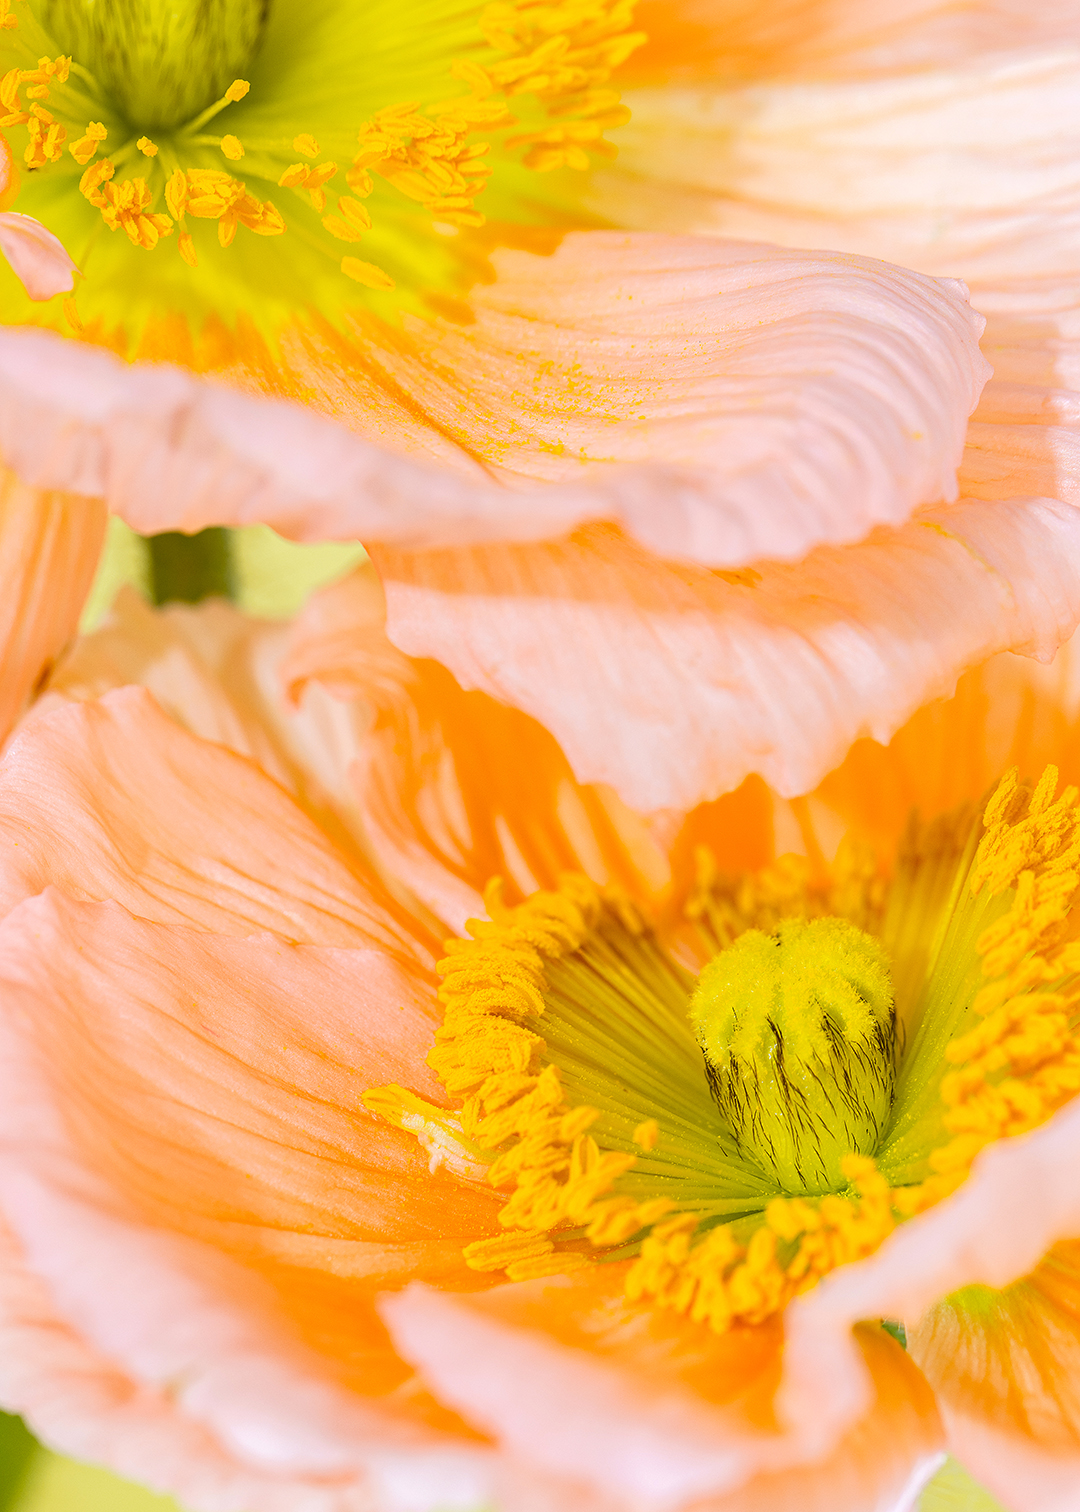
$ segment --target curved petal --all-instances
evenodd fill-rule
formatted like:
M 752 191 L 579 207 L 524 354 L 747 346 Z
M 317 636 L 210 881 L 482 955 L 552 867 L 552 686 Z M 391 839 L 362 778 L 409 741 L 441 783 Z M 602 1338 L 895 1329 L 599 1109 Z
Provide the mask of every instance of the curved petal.
M 412 656 L 438 655 L 465 688 L 478 688 L 527 711 L 553 731 L 581 782 L 606 782 L 637 809 L 684 808 L 737 786 L 750 771 L 760 772 L 781 795 L 801 794 L 814 786 L 862 732 L 884 741 L 923 701 L 949 693 L 963 668 L 1007 647 L 1048 658 L 1080 616 L 1080 511 L 1046 499 L 991 503 L 968 502 L 925 512 L 898 532 L 879 531 L 858 547 L 820 550 L 796 567 L 767 566 L 738 580 L 656 561 L 610 530 L 596 528 L 548 546 L 405 555 L 381 549 L 374 554 L 386 587 L 390 639 Z
M 848 1439 L 807 1456 L 775 1426 L 770 1412 L 781 1343 L 777 1329 L 763 1326 L 718 1336 L 706 1327 L 641 1311 L 621 1298 L 622 1266 L 601 1267 L 554 1283 L 520 1283 L 467 1299 L 415 1284 L 381 1304 L 397 1345 L 448 1402 L 497 1439 L 501 1447 L 536 1471 L 608 1496 L 615 1506 L 632 1499 L 648 1507 L 690 1507 L 705 1512 L 748 1512 L 756 1508 L 859 1509 L 900 1505 L 898 1498 L 936 1468 L 942 1434 L 932 1395 L 916 1369 L 879 1329 L 861 1331 L 858 1341 L 878 1392 L 861 1425 Z M 803 1460 L 814 1457 L 828 1462 L 809 1474 Z
M 115 899 L 141 916 L 233 934 L 268 928 L 288 939 L 382 948 L 408 959 L 430 962 L 436 943 L 397 906 L 371 876 L 363 877 L 289 797 L 251 762 L 188 734 L 161 712 L 145 689 L 127 688 L 96 702 L 61 706 L 30 722 L 13 740 L 0 767 L 0 831 L 8 838 L 0 868 L 0 905 L 5 911 L 52 883 L 78 898 Z
M 437 663 L 407 659 L 385 639 L 381 591 L 370 569 L 364 569 L 315 595 L 292 629 L 290 651 L 281 671 L 296 697 L 317 681 L 349 703 L 368 714 L 370 725 L 358 739 L 349 778 L 364 834 L 388 877 L 404 884 L 455 932 L 463 932 L 466 919 L 483 913 L 483 886 L 495 875 L 507 880 L 511 902 L 541 887 L 555 887 L 562 872 L 581 869 L 600 883 L 616 882 L 639 899 L 654 894 L 668 880 L 665 857 L 640 820 L 609 793 L 575 784 L 568 763 L 551 735 L 532 719 L 482 693 L 465 693 Z
M 21 282 L 31 300 L 42 302 L 50 299 L 59 293 L 72 291 L 75 277 L 79 271 L 59 239 L 38 221 L 29 216 L 14 212 L 0 212 L 0 250 Z
M 7 736 L 32 694 L 40 687 L 52 664 L 76 632 L 83 605 L 93 579 L 105 534 L 106 512 L 100 501 L 36 489 L 19 482 L 13 473 L 0 466 L 0 743 Z
M 255 619 L 219 599 L 154 609 L 133 589 L 123 588 L 100 628 L 80 638 L 51 673 L 46 691 L 34 706 L 32 718 L 52 709 L 61 701 L 89 701 L 132 683 L 147 688 L 164 711 L 188 732 L 249 758 L 292 796 L 299 806 L 361 866 L 367 854 L 361 819 L 347 777 L 367 725 L 367 709 L 348 707 L 312 684 L 297 706 L 284 696 L 279 670 L 290 636 L 286 624 Z
M 945 1296 L 969 1285 L 1003 1288 L 1033 1272 L 1056 1242 L 1080 1237 L 1080 1196 L 1073 1175 L 1080 1152 L 1080 1101 L 1074 1101 L 1034 1133 L 992 1145 L 977 1158 L 970 1178 L 956 1194 L 896 1231 L 873 1257 L 835 1271 L 810 1294 L 792 1305 L 786 1316 L 785 1377 L 778 1399 L 782 1417 L 796 1434 L 823 1444 L 864 1411 L 871 1389 L 851 1342 L 850 1327 L 857 1320 L 874 1317 L 898 1318 L 908 1323 L 917 1340 L 919 1320 Z M 824 1398 L 819 1384 L 823 1370 L 829 1374 L 830 1390 Z M 973 1472 L 982 1476 L 982 1465 L 971 1463 Z
M 358 1108 L 364 1083 L 391 1077 L 430 1094 L 438 1088 L 421 1059 L 433 1029 L 430 993 L 386 957 L 371 951 L 290 947 L 274 936 L 238 940 L 146 923 L 112 904 L 75 904 L 53 891 L 22 904 L 0 924 L 0 1209 L 28 1271 L 47 1285 L 55 1312 L 101 1370 L 106 1363 L 176 1437 L 212 1442 L 167 1489 L 176 1491 L 260 1472 L 281 1480 L 281 1508 L 308 1508 L 299 1492 L 311 1481 L 337 1493 L 313 1504 L 345 1512 L 362 1489 L 380 1505 L 427 1507 L 446 1483 L 452 1504 L 470 1506 L 483 1495 L 483 1454 L 447 1413 L 430 1412 L 420 1391 L 392 1392 L 410 1377 L 364 1300 L 372 1285 L 405 1273 L 470 1279 L 460 1255 L 462 1241 L 495 1228 L 495 1195 L 431 1172 L 413 1141 Z M 65 1448 L 101 1427 L 91 1420 L 51 1426 Z M 89 1448 L 118 1467 L 113 1446 L 100 1436 Z M 22 1372 L 55 1368 L 47 1357 L 22 1363 Z M 221 1506 L 203 1489 L 199 1506 Z
M 875 523 L 904 521 L 919 503 L 953 497 L 964 426 L 988 372 L 976 348 L 979 326 L 961 288 L 860 259 L 689 239 L 598 232 L 569 234 L 551 256 L 504 251 L 495 256 L 499 278 L 474 296 L 474 324 L 412 321 L 407 338 L 355 358 L 357 392 L 339 354 L 328 375 L 310 358 L 310 394 L 380 437 L 390 425 L 425 458 L 394 455 L 298 406 L 222 390 L 167 367 L 129 368 L 107 353 L 31 330 L 0 331 L 0 449 L 29 481 L 99 493 L 138 530 L 263 522 L 300 539 L 364 537 L 414 549 L 486 540 L 542 540 L 590 519 L 618 520 L 647 547 L 714 566 L 739 566 L 758 557 L 796 558 L 819 541 L 856 541 Z M 362 389 L 373 367 L 398 409 L 384 415 L 374 395 L 365 412 Z

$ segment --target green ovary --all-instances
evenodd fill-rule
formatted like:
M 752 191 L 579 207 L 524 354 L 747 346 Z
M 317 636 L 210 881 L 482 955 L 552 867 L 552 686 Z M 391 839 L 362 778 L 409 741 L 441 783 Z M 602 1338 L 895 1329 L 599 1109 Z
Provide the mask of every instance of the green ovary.
M 844 919 L 829 917 L 785 921 L 774 934 L 750 929 L 705 966 L 689 1007 L 714 1097 L 726 1129 L 743 1157 L 774 1178 L 783 1192 L 820 1194 L 846 1186 L 840 1163 L 849 1153 L 874 1154 L 891 1112 L 894 1087 L 895 1034 L 892 987 L 886 953 L 877 941 Z
M 353 337 L 372 316 L 395 321 L 403 310 L 455 309 L 483 265 L 483 253 L 466 243 L 468 230 L 484 221 L 542 226 L 588 224 L 580 203 L 583 174 L 565 165 L 540 174 L 525 165 L 528 151 L 510 140 L 522 127 L 536 132 L 548 119 L 544 101 L 501 87 L 490 131 L 480 109 L 459 138 L 491 171 L 481 177 L 482 215 L 467 200 L 443 210 L 429 189 L 387 160 L 359 169 L 360 133 L 380 112 L 411 107 L 419 136 L 402 133 L 402 162 L 424 136 L 432 108 L 485 95 L 474 66 L 497 69 L 501 55 L 483 3 L 461 6 L 442 0 L 370 0 L 109 0 L 16 0 L 0 39 L 0 72 L 6 85 L 4 128 L 23 181 L 14 209 L 37 218 L 61 240 L 83 274 L 74 306 L 88 337 L 131 355 L 165 355 L 199 366 L 212 365 L 255 338 L 277 355 L 282 331 L 298 325 Z M 7 266 L 0 270 L 0 319 L 70 328 L 59 304 L 33 305 Z M 131 217 L 113 225 L 99 200 L 142 183 L 146 226 Z M 230 224 L 191 178 L 213 179 L 249 208 Z M 48 79 L 44 94 L 17 74 L 71 56 L 70 74 Z M 189 178 L 185 215 L 166 189 L 179 170 Z M 112 178 L 87 190 L 86 173 L 108 161 Z M 55 125 L 46 160 L 33 147 Z M 101 127 L 104 134 L 91 152 L 82 144 Z M 251 86 L 224 100 L 235 80 Z
M 267 13 L 267 0 L 203 0 L 197 4 L 177 5 L 174 0 L 110 0 L 104 9 L 98 0 L 52 0 L 41 8 L 42 20 L 62 51 L 81 61 L 132 126 L 144 131 L 168 132 L 180 126 L 218 99 L 236 77 L 245 77 L 256 52 Z

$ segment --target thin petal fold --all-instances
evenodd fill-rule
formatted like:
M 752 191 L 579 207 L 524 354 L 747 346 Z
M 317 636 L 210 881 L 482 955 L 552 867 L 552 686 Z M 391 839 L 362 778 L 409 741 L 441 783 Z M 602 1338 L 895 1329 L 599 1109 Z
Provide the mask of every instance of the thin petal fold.
M 5 738 L 63 650 L 76 633 L 85 599 L 93 580 L 105 534 L 106 513 L 101 501 L 28 487 L 6 468 L 0 468 L 0 743 Z
M 297 539 L 364 538 L 410 549 L 557 536 L 588 520 L 615 520 L 648 548 L 715 567 L 739 567 L 761 556 L 793 560 L 818 543 L 857 541 L 876 523 L 902 523 L 919 504 L 953 497 L 964 428 L 988 371 L 976 348 L 980 326 L 961 286 L 858 258 L 664 236 L 599 232 L 568 234 L 550 256 L 503 250 L 495 255 L 496 281 L 473 294 L 473 324 L 412 320 L 405 339 L 356 355 L 358 392 L 348 393 L 349 372 L 309 361 L 312 397 L 371 434 L 358 435 L 285 401 L 237 393 L 164 366 L 129 368 L 107 353 L 27 329 L 0 332 L 0 449 L 28 481 L 105 495 L 111 508 L 142 532 L 262 521 Z M 413 455 L 395 455 L 380 443 L 390 427 Z M 367 411 L 358 400 L 379 374 Z
M 780 1360 L 780 1331 L 764 1327 L 718 1336 L 705 1327 L 638 1310 L 620 1297 L 621 1267 L 611 1266 L 558 1281 L 505 1286 L 469 1299 L 416 1284 L 381 1303 L 398 1347 L 458 1410 L 537 1476 L 553 1481 L 538 1507 L 556 1506 L 555 1484 L 572 1507 L 579 1487 L 582 1507 L 604 1509 L 633 1502 L 647 1508 L 693 1508 L 697 1512 L 748 1512 L 774 1508 L 854 1512 L 897 1506 L 932 1472 L 940 1455 L 941 1429 L 931 1393 L 914 1366 L 881 1330 L 860 1330 L 856 1351 L 875 1381 L 875 1390 L 859 1430 L 808 1457 L 776 1425 L 770 1408 Z
M 37 220 L 20 212 L 0 212 L 0 250 L 19 279 L 31 300 L 42 302 L 73 289 L 75 276 L 79 271 L 59 239 Z
M 772 565 L 731 577 L 660 562 L 611 529 L 595 527 L 552 545 L 435 553 L 375 552 L 387 592 L 389 637 L 411 656 L 439 656 L 464 688 L 477 688 L 530 713 L 553 732 L 580 782 L 608 783 L 634 809 L 686 808 L 738 786 L 748 772 L 757 771 L 783 796 L 813 789 L 861 733 L 883 741 L 928 698 L 950 694 L 960 671 L 1009 647 L 1048 660 L 1080 616 L 1080 511 L 1049 499 L 1015 499 L 991 504 L 968 501 L 925 511 L 898 531 L 880 530 L 855 547 L 821 549 L 796 566 Z

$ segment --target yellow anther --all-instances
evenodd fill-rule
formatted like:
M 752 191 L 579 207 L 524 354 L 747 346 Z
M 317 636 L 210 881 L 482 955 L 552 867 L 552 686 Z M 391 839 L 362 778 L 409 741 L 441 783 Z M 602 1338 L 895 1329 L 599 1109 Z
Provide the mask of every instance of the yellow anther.
M 237 79 L 233 81 L 225 92 L 224 99 L 230 102 L 237 102 L 246 96 L 250 89 L 250 84 L 246 81 Z
M 341 261 L 341 271 L 348 277 L 372 289 L 390 290 L 395 287 L 394 280 L 377 266 L 351 257 L 344 257 Z
M 237 161 L 244 156 L 244 148 L 238 138 L 233 135 L 224 135 L 221 140 L 220 145 L 222 153 L 230 160 Z
M 659 1126 L 656 1119 L 648 1119 L 638 1125 L 632 1134 L 633 1142 L 645 1151 L 652 1151 L 656 1146 L 659 1136 Z
M 371 219 L 366 209 L 360 201 L 350 196 L 341 196 L 338 201 L 338 215 L 330 215 L 323 217 L 322 225 L 337 239 L 347 241 L 359 241 L 371 225 Z
M 197 259 L 191 234 L 187 232 L 182 232 L 178 240 L 178 249 L 183 260 L 191 267 L 197 267 Z
M 72 329 L 79 333 L 83 332 L 84 327 L 78 312 L 74 298 L 69 297 L 63 301 L 62 307 L 65 317 Z
M 69 151 L 74 159 L 81 165 L 85 165 L 96 152 L 100 143 L 107 138 L 107 130 L 103 123 L 90 121 L 87 126 L 83 137 L 69 146 Z
M 303 133 L 294 138 L 292 145 L 293 150 L 310 159 L 316 158 L 320 150 L 318 142 L 311 134 Z
M 144 135 L 138 139 L 136 145 L 138 150 L 146 156 L 151 158 L 157 156 L 159 150 L 156 144 L 150 139 Z

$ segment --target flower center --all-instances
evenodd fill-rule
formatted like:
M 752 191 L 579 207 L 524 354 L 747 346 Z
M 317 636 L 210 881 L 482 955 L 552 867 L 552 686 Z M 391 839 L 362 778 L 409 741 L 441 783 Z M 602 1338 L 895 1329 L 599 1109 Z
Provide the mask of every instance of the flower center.
M 504 1192 L 500 1235 L 465 1246 L 467 1264 L 519 1281 L 622 1259 L 627 1297 L 674 1309 L 718 1330 L 767 1318 L 831 1270 L 873 1252 L 900 1222 L 955 1191 L 986 1143 L 1035 1128 L 1080 1090 L 1080 943 L 1074 911 L 1080 892 L 1080 793 L 1071 787 L 1055 798 L 1057 774 L 1051 767 L 1033 790 L 1007 773 L 980 818 L 970 809 L 912 829 L 888 877 L 872 858 L 842 848 L 826 877 L 803 858 L 787 857 L 755 876 L 724 880 L 705 857 L 684 923 L 663 940 L 625 898 L 575 877 L 508 909 L 496 884 L 485 895 L 490 919 L 470 922 L 471 939 L 448 941 L 441 1026 L 429 1058 L 452 1104 L 439 1107 L 398 1086 L 364 1093 L 367 1107 L 418 1136 L 438 1165 L 463 1180 L 483 1180 Z M 683 963 L 696 948 L 706 959 L 697 982 Z
M 707 1075 L 719 1112 L 740 1153 L 773 1176 L 784 1192 L 822 1193 L 843 1187 L 842 1158 L 852 1153 L 873 1154 L 893 1105 L 895 1026 L 890 972 L 882 945 L 846 919 L 786 920 L 774 934 L 751 928 L 702 970 L 689 1010 L 705 1059 Z
M 348 0 L 135 0 L 19 0 L 0 0 L 0 123 L 27 167 L 16 204 L 58 236 L 85 277 L 63 314 L 70 326 L 133 356 L 183 358 L 193 367 L 278 362 L 284 340 L 356 339 L 370 317 L 396 324 L 403 310 L 461 320 L 472 318 L 462 296 L 487 273 L 485 247 L 469 238 L 490 217 L 499 224 L 562 228 L 592 223 L 582 197 L 582 173 L 597 156 L 615 153 L 604 132 L 628 119 L 609 77 L 644 38 L 631 29 L 634 0 L 404 1 L 398 8 L 361 6 Z M 60 322 L 60 312 L 33 305 L 0 270 L 2 319 Z
M 244 74 L 260 40 L 269 0 L 200 0 L 195 4 L 178 4 L 176 0 L 110 0 L 103 6 L 100 0 L 50 0 L 43 13 L 44 22 L 62 50 L 77 59 L 92 75 L 135 129 L 168 131 L 183 124 L 219 98 L 236 76 Z

